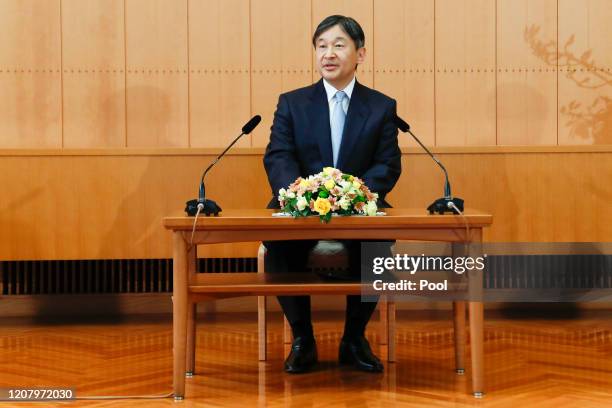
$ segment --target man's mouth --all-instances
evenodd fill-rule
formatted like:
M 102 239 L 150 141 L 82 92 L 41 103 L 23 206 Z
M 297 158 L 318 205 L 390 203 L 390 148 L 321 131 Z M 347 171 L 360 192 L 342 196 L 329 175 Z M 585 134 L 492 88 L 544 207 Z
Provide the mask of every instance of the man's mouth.
M 333 64 L 324 64 L 323 67 L 324 69 L 329 70 L 335 70 L 338 66 L 339 65 Z

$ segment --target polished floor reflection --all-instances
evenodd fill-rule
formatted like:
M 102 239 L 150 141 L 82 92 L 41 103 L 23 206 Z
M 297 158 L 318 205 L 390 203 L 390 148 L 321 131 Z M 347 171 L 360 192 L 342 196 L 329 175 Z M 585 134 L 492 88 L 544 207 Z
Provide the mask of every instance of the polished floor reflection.
M 386 364 L 384 374 L 360 373 L 337 365 L 337 349 L 342 327 L 342 313 L 316 315 L 315 328 L 321 363 L 316 371 L 302 375 L 289 375 L 282 372 L 281 318 L 277 314 L 270 319 L 269 362 L 257 362 L 256 316 L 252 314 L 220 314 L 200 319 L 197 337 L 198 346 L 196 376 L 187 380 L 186 400 L 175 403 L 172 398 L 151 400 L 127 399 L 72 402 L 69 406 L 279 406 L 320 407 L 324 406 L 509 407 L 612 407 L 612 314 L 607 311 L 588 311 L 550 318 L 529 313 L 502 315 L 498 312 L 488 312 L 485 327 L 486 397 L 479 401 L 470 396 L 469 374 L 460 377 L 453 372 L 453 341 L 450 311 L 422 312 L 411 311 L 399 313 L 397 332 L 397 364 Z M 172 341 L 170 316 L 149 316 L 125 319 L 120 321 L 68 320 L 43 322 L 12 318 L 0 320 L 0 387 L 70 387 L 76 389 L 77 396 L 162 396 L 171 392 Z M 19 406 L 42 406 L 34 403 L 20 403 Z M 372 329 L 371 344 L 377 343 Z M 0 402 L 1 407 L 15 404 Z

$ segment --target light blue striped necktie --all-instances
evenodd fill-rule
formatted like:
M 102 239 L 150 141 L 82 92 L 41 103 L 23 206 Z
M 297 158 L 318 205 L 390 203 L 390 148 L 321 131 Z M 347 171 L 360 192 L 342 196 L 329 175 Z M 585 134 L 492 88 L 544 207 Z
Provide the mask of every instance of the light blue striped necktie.
M 338 91 L 334 96 L 336 102 L 334 106 L 331 123 L 331 136 L 333 159 L 334 168 L 337 164 L 338 158 L 346 116 L 343 106 L 343 100 L 347 97 L 346 93 L 342 91 Z

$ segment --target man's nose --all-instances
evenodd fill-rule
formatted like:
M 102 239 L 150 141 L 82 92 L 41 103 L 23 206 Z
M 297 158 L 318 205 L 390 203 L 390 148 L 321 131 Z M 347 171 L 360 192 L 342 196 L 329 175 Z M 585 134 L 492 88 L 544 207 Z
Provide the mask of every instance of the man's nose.
M 324 55 L 325 58 L 330 59 L 334 58 L 336 56 L 334 51 L 333 47 L 328 47 L 325 52 Z

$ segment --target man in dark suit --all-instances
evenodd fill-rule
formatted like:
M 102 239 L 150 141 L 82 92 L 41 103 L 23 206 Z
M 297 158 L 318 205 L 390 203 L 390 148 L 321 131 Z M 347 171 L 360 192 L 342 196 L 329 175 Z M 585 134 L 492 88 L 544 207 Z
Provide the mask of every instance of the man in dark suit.
M 393 188 L 401 173 L 401 154 L 397 140 L 397 128 L 393 120 L 396 113 L 396 101 L 357 82 L 355 76 L 357 65 L 365 60 L 365 36 L 359 24 L 353 18 L 335 15 L 323 20 L 316 29 L 312 39 L 316 52 L 316 65 L 322 79 L 313 85 L 286 93 L 280 96 L 264 158 L 264 164 L 274 196 L 282 188 L 286 188 L 298 178 L 318 173 L 325 167 L 331 166 L 363 179 L 370 190 L 379 194 L 378 206 L 383 208 L 389 206 L 384 200 L 387 193 Z M 375 302 L 361 302 L 360 296 L 348 296 L 344 334 L 340 345 L 339 360 L 364 371 L 381 372 L 384 366 L 372 352 L 364 335 L 366 326 L 376 306 Z M 277 298 L 291 326 L 294 338 L 291 352 L 285 363 L 285 371 L 292 373 L 308 371 L 317 363 L 317 355 L 310 313 L 310 298 L 306 296 L 287 296 Z M 301 272 L 305 270 L 309 252 L 318 241 L 267 241 L 266 272 Z M 361 241 L 342 241 L 349 253 L 349 271 L 359 277 Z M 269 203 L 268 208 L 280 208 L 276 197 Z

